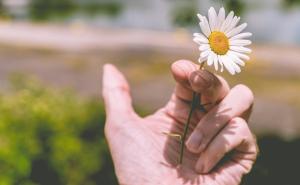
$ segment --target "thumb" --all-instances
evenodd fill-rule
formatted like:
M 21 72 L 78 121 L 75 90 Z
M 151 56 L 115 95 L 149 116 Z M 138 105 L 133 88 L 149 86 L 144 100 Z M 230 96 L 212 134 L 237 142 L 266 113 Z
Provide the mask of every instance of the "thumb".
M 116 123 L 121 122 L 130 118 L 134 115 L 136 115 L 132 107 L 132 102 L 131 97 L 129 91 L 129 86 L 125 78 L 119 70 L 114 66 L 110 64 L 105 64 L 103 68 L 103 72 L 102 95 L 104 99 L 105 106 L 107 119 L 112 120 Z

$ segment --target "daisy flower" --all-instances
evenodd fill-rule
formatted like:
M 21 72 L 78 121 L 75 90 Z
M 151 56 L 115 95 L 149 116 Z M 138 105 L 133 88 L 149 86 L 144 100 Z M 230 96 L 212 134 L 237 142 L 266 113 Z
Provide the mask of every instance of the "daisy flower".
M 207 65 L 213 65 L 218 72 L 219 66 L 222 73 L 223 71 L 223 65 L 227 69 L 229 73 L 233 75 L 237 73 L 241 72 L 240 66 L 245 66 L 245 60 L 249 60 L 249 56 L 247 56 L 252 50 L 244 46 L 252 44 L 250 40 L 244 39 L 253 35 L 249 32 L 241 33 L 246 27 L 248 23 L 238 24 L 240 17 L 234 15 L 234 13 L 232 10 L 225 18 L 225 11 L 223 7 L 219 10 L 218 15 L 213 7 L 211 7 L 208 12 L 208 18 L 199 14 L 198 15 L 200 22 L 199 24 L 202 31 L 202 33 L 194 33 L 194 41 L 199 44 L 200 55 L 199 60 L 200 63 L 207 61 Z

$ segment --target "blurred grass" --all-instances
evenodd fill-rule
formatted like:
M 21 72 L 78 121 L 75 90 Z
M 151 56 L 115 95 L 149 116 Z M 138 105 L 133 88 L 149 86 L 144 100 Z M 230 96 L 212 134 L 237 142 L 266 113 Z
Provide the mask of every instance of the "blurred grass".
M 226 79 L 228 79 L 231 84 L 236 84 L 241 83 L 245 84 L 250 87 L 257 96 L 267 99 L 275 101 L 282 102 L 286 103 L 294 107 L 297 107 L 300 111 L 300 100 L 299 96 L 300 88 L 299 84 L 300 82 L 300 76 L 297 74 L 280 74 L 279 72 L 272 69 L 272 64 L 255 60 L 248 62 L 246 66 L 241 73 L 235 76 L 226 75 Z
M 102 103 L 97 100 L 81 98 L 70 92 L 56 90 L 42 86 L 37 80 L 18 75 L 11 78 L 15 90 L 12 94 L 0 96 L 0 180 L 0 184 L 41 184 L 45 185 L 62 184 L 70 184 L 74 185 L 78 184 L 117 184 L 116 179 L 114 175 L 113 168 L 106 143 L 104 137 L 103 129 L 105 118 L 104 111 Z

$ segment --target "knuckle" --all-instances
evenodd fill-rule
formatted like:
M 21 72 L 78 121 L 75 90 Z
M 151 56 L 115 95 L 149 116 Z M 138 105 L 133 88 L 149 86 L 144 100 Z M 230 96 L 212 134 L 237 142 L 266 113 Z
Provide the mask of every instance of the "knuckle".
M 236 117 L 232 119 L 232 123 L 233 122 L 241 124 L 246 124 L 246 122 L 243 118 L 239 117 Z
M 228 122 L 229 120 L 226 121 L 227 118 L 221 117 L 215 117 L 214 119 L 210 120 L 204 120 L 201 125 L 199 123 L 195 129 L 196 133 L 200 134 L 202 135 L 201 146 L 200 148 L 202 149 L 207 147 L 207 146 L 212 140 L 217 133 L 224 128 L 224 127 Z
M 250 101 L 251 102 L 253 102 L 254 98 L 254 94 L 253 93 L 249 87 L 243 84 L 239 84 L 235 86 L 235 90 L 236 89 L 242 93 L 240 94 L 242 94 L 247 97 Z
M 113 93 L 117 94 L 118 95 L 119 93 L 124 96 L 125 94 L 126 96 L 128 92 L 129 94 L 130 89 L 129 91 L 129 87 L 128 84 L 121 84 L 117 86 L 114 86 L 110 88 L 108 93 L 112 94 Z
M 244 132 L 248 130 L 248 126 L 247 123 L 243 118 L 239 117 L 236 117 L 232 119 L 231 122 L 232 123 L 236 125 L 237 125 L 238 129 L 239 127 L 240 132 Z
M 243 118 L 239 117 L 236 117 L 232 119 L 232 122 L 236 124 L 237 125 L 239 134 L 243 136 L 245 140 L 249 141 L 252 140 L 253 140 L 253 136 L 249 127 L 247 123 Z
M 216 75 L 216 77 L 220 83 L 223 87 L 224 88 L 227 90 L 231 89 L 230 88 L 230 87 L 227 81 L 225 80 L 227 79 L 223 79 L 225 78 L 219 75 Z

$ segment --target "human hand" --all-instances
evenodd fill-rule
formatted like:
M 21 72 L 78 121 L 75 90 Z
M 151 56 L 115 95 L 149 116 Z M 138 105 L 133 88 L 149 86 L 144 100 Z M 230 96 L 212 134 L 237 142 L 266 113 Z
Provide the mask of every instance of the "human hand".
M 253 101 L 253 94 L 245 85 L 238 85 L 230 89 L 226 81 L 222 78 L 203 70 L 199 71 L 197 65 L 187 61 L 182 60 L 175 62 L 172 66 L 172 73 L 177 82 L 175 90 L 166 106 L 160 109 L 153 114 L 143 118 L 139 117 L 134 111 L 131 104 L 131 98 L 129 92 L 129 86 L 122 74 L 113 66 L 109 64 L 104 66 L 103 83 L 103 95 L 105 103 L 107 117 L 105 131 L 119 183 L 123 185 L 152 185 L 163 184 L 167 185 L 186 184 L 203 184 L 232 185 L 239 184 L 244 174 L 249 172 L 256 158 L 258 152 L 256 141 L 245 120 L 249 117 Z M 180 145 L 179 140 L 163 133 L 177 133 L 182 134 L 190 108 L 193 91 L 201 93 L 202 103 L 212 103 L 205 108 L 209 111 L 205 113 L 197 110 L 193 113 L 189 130 L 182 165 L 178 166 L 178 160 Z M 152 91 L 159 94 L 159 88 Z

